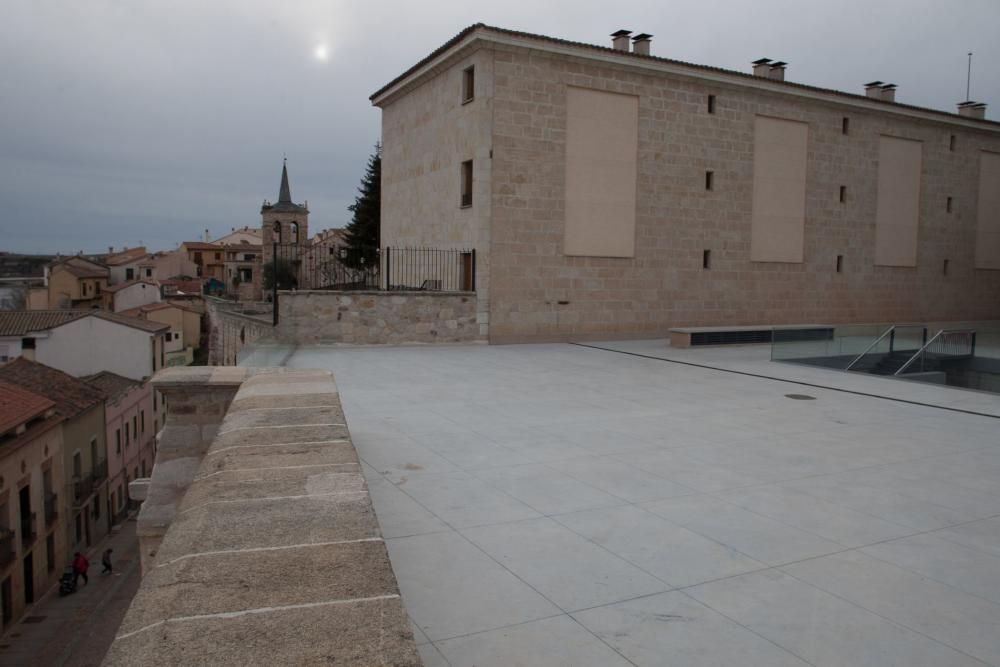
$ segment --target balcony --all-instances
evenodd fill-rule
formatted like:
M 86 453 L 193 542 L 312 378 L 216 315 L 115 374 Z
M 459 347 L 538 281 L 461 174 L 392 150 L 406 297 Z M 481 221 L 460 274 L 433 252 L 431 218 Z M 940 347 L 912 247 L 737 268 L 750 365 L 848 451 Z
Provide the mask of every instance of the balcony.
M 32 512 L 29 516 L 21 516 L 21 538 L 23 548 L 28 548 L 35 540 L 37 536 L 36 531 L 36 513 Z
M 89 475 L 82 478 L 75 479 L 69 486 L 69 491 L 73 500 L 73 507 L 81 507 L 93 493 L 95 484 L 93 476 Z
M 106 459 L 98 462 L 92 467 L 91 477 L 95 486 L 104 480 L 108 478 L 108 465 Z
M 15 542 L 15 532 L 5 528 L 0 528 L 0 568 L 4 568 L 16 559 Z
M 49 492 L 51 493 L 46 493 L 44 503 L 44 510 L 46 525 L 48 527 L 55 523 L 58 516 L 58 494 Z

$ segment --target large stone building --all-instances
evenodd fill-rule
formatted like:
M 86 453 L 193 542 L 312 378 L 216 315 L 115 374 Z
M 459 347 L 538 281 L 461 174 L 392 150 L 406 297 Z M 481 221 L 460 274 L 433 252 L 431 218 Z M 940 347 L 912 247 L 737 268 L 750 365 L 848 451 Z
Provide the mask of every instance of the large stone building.
M 1000 316 L 1000 123 L 983 119 L 984 105 L 962 104 L 957 114 L 895 102 L 895 86 L 875 83 L 859 95 L 785 81 L 786 64 L 761 59 L 748 74 L 649 56 L 650 36 L 616 33 L 612 49 L 479 25 L 469 27 L 374 94 L 371 102 L 382 109 L 382 243 L 392 246 L 476 247 L 480 330 L 494 342 L 617 336 L 661 336 L 672 326 L 986 319 Z

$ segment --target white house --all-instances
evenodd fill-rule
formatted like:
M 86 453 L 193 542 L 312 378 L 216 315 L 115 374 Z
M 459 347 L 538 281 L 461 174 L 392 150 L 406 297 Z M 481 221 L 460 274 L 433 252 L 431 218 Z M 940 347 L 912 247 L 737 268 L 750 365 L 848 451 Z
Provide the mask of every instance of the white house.
M 161 298 L 159 285 L 149 280 L 136 280 L 107 287 L 102 293 L 105 299 L 104 308 L 117 313 L 153 303 L 159 303 Z
M 170 329 L 170 325 L 98 310 L 62 310 L 58 311 L 0 311 L 0 359 L 22 356 L 76 376 L 90 375 L 105 370 L 136 380 L 147 378 L 165 365 L 165 335 Z

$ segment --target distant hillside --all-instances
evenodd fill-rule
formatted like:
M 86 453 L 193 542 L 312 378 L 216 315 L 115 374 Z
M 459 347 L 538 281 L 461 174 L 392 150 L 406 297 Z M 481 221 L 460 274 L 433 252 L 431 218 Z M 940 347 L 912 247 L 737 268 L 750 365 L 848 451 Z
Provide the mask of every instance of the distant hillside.
M 42 277 L 44 273 L 44 266 L 55 259 L 56 255 L 25 255 L 13 253 L 0 252 L 0 278 L 37 277 Z

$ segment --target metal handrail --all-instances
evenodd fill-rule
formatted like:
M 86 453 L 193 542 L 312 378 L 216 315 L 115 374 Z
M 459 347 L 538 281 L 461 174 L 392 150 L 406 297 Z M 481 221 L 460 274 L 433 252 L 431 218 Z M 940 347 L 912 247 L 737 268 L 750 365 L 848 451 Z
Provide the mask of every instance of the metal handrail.
M 896 329 L 896 325 L 892 325 L 884 332 L 845 368 L 845 370 L 849 370 L 863 358 L 887 336 L 893 333 Z
M 973 341 L 976 332 L 975 330 L 967 329 L 946 330 L 942 329 L 929 340 L 892 375 L 899 376 L 922 355 L 933 342 L 943 335 L 958 333 L 967 333 L 973 335 Z

